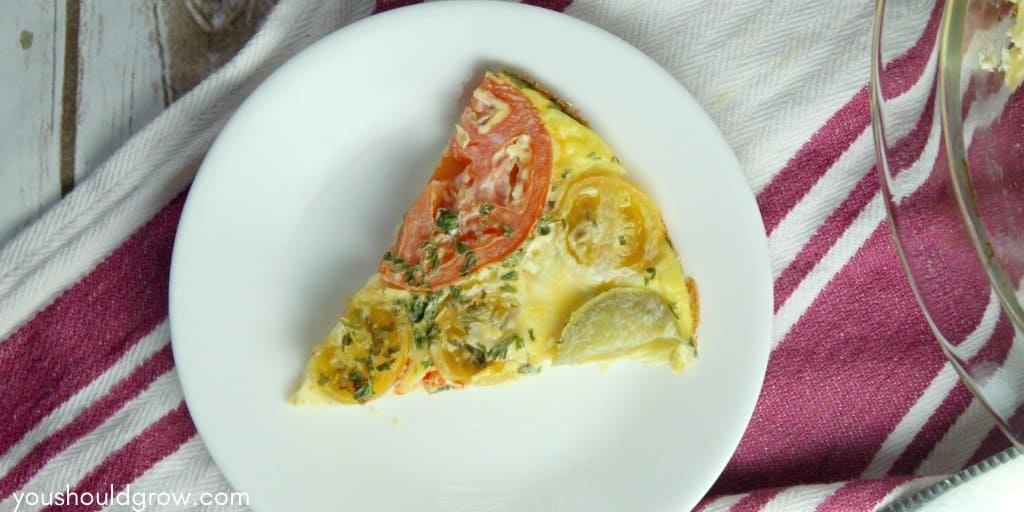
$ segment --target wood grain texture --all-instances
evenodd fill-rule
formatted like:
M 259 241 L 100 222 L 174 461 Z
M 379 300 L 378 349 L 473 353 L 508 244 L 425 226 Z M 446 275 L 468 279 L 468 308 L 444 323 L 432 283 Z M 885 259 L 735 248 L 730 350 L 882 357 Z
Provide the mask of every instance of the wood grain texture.
M 167 94 L 172 101 L 185 94 L 203 79 L 232 58 L 258 29 L 260 23 L 276 2 L 272 0 L 158 0 L 158 15 L 160 22 L 160 40 L 166 54 L 164 73 L 167 83 Z
M 158 34 L 154 0 L 137 0 L 130 2 L 82 2 L 79 32 L 78 116 L 75 161 L 75 181 L 80 182 L 113 153 L 124 141 L 161 112 L 167 103 L 161 81 L 163 69 L 157 44 Z
M 58 132 L 60 117 L 62 66 L 56 64 L 62 61 L 64 41 L 63 0 L 39 1 L 24 0 L 4 4 L 4 11 L 0 19 L 0 72 L 4 85 L 0 100 L 0 219 L 0 241 L 8 239 L 19 229 L 60 198 Z
M 0 167 L 0 244 L 8 238 L 60 198 L 63 178 L 65 192 L 84 179 L 130 137 L 174 101 L 230 59 L 244 46 L 274 5 L 275 0 L 145 0 L 117 1 L 53 0 L 6 0 L 0 22 L 0 75 L 6 79 L 4 93 L 0 99 Z

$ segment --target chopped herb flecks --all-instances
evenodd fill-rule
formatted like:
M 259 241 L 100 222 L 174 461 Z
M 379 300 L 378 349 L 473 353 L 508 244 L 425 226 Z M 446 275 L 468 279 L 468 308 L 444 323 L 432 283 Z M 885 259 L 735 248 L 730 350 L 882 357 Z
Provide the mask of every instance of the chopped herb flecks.
M 522 348 L 523 344 L 523 341 L 521 337 L 517 335 L 513 335 L 506 338 L 488 350 L 486 354 L 488 360 L 496 360 L 505 358 L 510 345 L 514 343 L 517 348 Z
M 503 235 L 506 239 L 507 238 L 511 237 L 514 232 L 513 228 L 507 224 L 502 224 L 498 227 L 503 231 Z
M 356 389 L 353 394 L 353 397 L 360 402 L 364 402 L 371 398 L 373 394 L 372 382 L 367 381 L 366 383 Z
M 477 262 L 477 254 L 473 251 L 467 251 L 465 254 L 466 258 L 464 263 L 460 270 L 460 276 L 464 276 L 468 274 L 475 266 Z
M 525 247 L 520 247 L 506 258 L 502 263 L 502 267 L 507 268 L 513 268 L 517 266 L 522 260 L 525 255 Z
M 438 210 L 436 221 L 435 221 L 437 230 L 444 234 L 451 234 L 458 228 L 459 222 L 459 215 L 457 211 L 443 208 Z
M 656 275 L 656 268 L 650 267 L 645 270 L 644 279 L 644 284 L 647 285 L 650 281 L 654 279 Z
M 406 264 L 404 259 L 396 256 L 391 252 L 389 251 L 384 254 L 383 259 L 384 261 L 393 265 L 393 270 L 396 272 L 405 272 L 408 268 Z
M 358 370 L 352 369 L 349 374 L 349 380 L 353 383 L 357 383 L 367 381 L 366 376 L 359 372 Z
M 440 261 L 437 241 L 433 239 L 427 239 L 422 244 L 426 258 L 430 264 L 430 269 L 427 275 L 432 275 L 438 271 L 440 266 Z
M 404 303 L 406 314 L 412 324 L 413 338 L 414 345 L 418 348 L 425 348 L 434 342 L 441 331 L 434 322 L 436 316 L 441 306 L 441 292 L 430 292 L 423 295 L 414 295 L 410 301 Z
M 479 212 L 481 216 L 486 216 L 492 212 L 495 205 L 485 202 L 479 206 Z
M 487 360 L 485 350 L 480 346 L 471 344 L 458 340 L 453 340 L 451 344 L 465 351 L 475 360 L 478 365 L 484 364 Z
M 517 280 L 518 276 L 518 275 L 517 271 L 513 270 L 499 276 L 501 279 L 507 281 L 512 281 Z

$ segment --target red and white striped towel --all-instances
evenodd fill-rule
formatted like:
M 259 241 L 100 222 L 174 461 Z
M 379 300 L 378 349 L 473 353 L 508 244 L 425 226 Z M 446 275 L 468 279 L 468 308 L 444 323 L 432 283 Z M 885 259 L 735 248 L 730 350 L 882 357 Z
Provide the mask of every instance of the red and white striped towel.
M 700 508 L 704 510 L 873 510 L 1008 446 L 981 405 L 965 389 L 943 357 L 913 299 L 889 239 L 873 164 L 867 84 L 872 1 L 828 2 L 786 0 L 753 7 L 747 2 L 534 0 L 607 29 L 649 54 L 676 77 L 711 113 L 739 157 L 763 215 L 769 238 L 776 291 L 774 347 L 759 403 L 738 450 Z M 119 490 L 130 483 L 134 492 L 217 492 L 229 488 L 197 437 L 181 395 L 169 346 L 167 288 L 171 249 L 187 186 L 213 137 L 247 93 L 286 58 L 327 33 L 371 13 L 409 2 L 282 0 L 243 52 L 133 137 L 64 200 L 0 251 L 0 511 L 14 509 L 14 493 Z M 907 77 L 886 93 L 898 105 L 925 105 L 933 90 L 916 77 L 935 64 L 934 41 L 939 11 L 903 26 L 905 46 L 887 65 Z M 930 106 L 910 116 L 901 137 L 908 177 L 938 156 L 936 122 Z M 1013 336 L 992 300 L 963 305 L 964 333 L 983 341 Z M 152 507 L 146 510 L 226 510 L 232 507 Z M 923 176 L 918 185 L 922 194 L 935 187 Z M 21 505 L 20 511 L 59 508 Z

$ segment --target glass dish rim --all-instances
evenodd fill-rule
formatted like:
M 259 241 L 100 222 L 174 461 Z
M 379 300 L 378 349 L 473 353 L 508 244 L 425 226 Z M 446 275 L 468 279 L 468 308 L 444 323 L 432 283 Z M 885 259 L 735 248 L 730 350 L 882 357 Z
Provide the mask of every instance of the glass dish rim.
M 997 295 L 1002 311 L 1007 315 L 1018 332 L 1024 332 L 1024 312 L 1004 269 L 995 257 L 987 230 L 982 221 L 977 201 L 972 188 L 962 130 L 963 119 L 960 103 L 960 54 L 965 15 L 971 0 L 947 0 L 944 4 L 938 35 L 939 50 L 936 82 L 941 128 L 955 201 L 979 262 L 982 266 L 991 289 Z M 1024 439 L 1018 439 L 1011 428 L 993 406 L 964 366 L 964 362 L 956 355 L 955 347 L 941 333 L 922 297 L 917 280 L 910 267 L 897 226 L 893 192 L 891 186 L 892 176 L 885 149 L 886 142 L 882 108 L 884 102 L 880 81 L 883 65 L 881 42 L 887 0 L 877 0 L 872 29 L 869 90 L 872 135 L 875 151 L 877 173 L 889 231 L 900 262 L 919 308 L 936 338 L 943 353 L 967 388 L 989 412 L 1000 430 L 1019 449 L 1024 450 Z

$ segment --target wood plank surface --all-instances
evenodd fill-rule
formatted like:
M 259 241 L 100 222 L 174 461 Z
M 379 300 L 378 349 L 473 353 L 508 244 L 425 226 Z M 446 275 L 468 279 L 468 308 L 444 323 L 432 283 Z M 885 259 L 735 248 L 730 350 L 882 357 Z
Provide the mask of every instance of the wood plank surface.
M 168 102 L 162 84 L 163 65 L 158 40 L 156 5 L 153 0 L 137 0 L 128 2 L 106 2 L 86 1 L 81 3 L 78 52 L 78 70 L 77 127 L 74 164 L 74 182 L 80 182 L 97 166 L 105 160 L 129 137 L 160 113 Z
M 254 34 L 276 0 L 143 0 L 121 1 L 77 0 L 3 0 L 4 15 L 0 17 L 0 75 L 5 78 L 0 101 L 0 185 L 0 245 L 84 179 L 130 137 L 174 101 L 234 56 Z
M 64 45 L 63 2 L 23 0 L 4 5 L 4 13 L 0 18 L 0 77 L 4 77 L 0 97 L 0 242 L 9 238 L 21 227 L 60 198 L 59 164 L 59 130 L 63 69 L 61 65 Z

